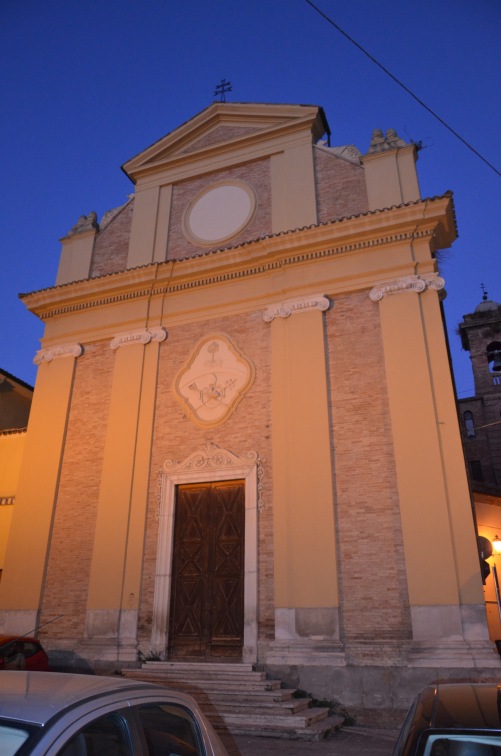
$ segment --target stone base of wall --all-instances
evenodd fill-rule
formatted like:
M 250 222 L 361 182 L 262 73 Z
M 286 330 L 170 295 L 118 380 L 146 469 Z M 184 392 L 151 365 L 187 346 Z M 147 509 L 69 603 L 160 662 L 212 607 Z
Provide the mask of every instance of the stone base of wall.
M 400 725 L 407 710 L 418 691 L 426 685 L 456 681 L 500 681 L 501 660 L 494 644 L 457 642 L 438 644 L 434 647 L 417 643 L 359 643 L 348 647 L 342 652 L 333 648 L 302 648 L 282 647 L 282 662 L 276 641 L 260 649 L 260 667 L 272 677 L 281 680 L 286 686 L 303 690 L 313 698 L 333 702 L 357 723 L 392 727 Z

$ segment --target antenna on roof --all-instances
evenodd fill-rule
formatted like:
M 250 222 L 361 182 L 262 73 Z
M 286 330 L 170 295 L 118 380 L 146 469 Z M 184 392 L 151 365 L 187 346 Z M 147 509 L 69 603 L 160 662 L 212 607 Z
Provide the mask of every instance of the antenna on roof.
M 220 83 L 216 87 L 214 92 L 214 96 L 219 96 L 221 102 L 226 102 L 225 94 L 232 91 L 232 86 L 231 82 L 227 82 L 223 78 Z

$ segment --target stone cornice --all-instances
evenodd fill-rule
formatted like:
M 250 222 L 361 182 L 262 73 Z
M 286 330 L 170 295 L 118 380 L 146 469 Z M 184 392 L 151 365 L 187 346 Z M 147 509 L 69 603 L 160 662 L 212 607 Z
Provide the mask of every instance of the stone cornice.
M 38 365 L 44 362 L 50 362 L 55 359 L 70 357 L 76 358 L 82 355 L 83 351 L 82 345 L 77 343 L 78 344 L 67 345 L 63 345 L 45 349 L 42 349 L 37 352 L 33 360 L 34 364 Z
M 452 200 L 449 195 L 358 216 L 259 239 L 240 246 L 207 253 L 195 257 L 154 264 L 35 292 L 22 297 L 27 307 L 43 320 L 62 315 L 134 300 L 186 291 L 191 289 L 245 279 L 310 262 L 385 248 L 390 245 L 404 246 L 422 241 L 434 250 L 438 227 L 443 230 L 445 219 L 452 213 Z M 449 244 L 456 233 L 446 221 Z
M 317 309 L 325 312 L 329 307 L 329 302 L 328 297 L 321 295 L 307 297 L 289 300 L 269 306 L 263 314 L 263 321 L 270 322 L 277 317 L 286 318 L 294 314 Z
M 116 350 L 120 347 L 137 344 L 141 344 L 146 345 L 152 341 L 157 342 L 163 342 L 167 337 L 167 333 L 165 329 L 160 327 L 147 330 L 133 331 L 120 334 L 114 337 L 110 344 L 111 350 Z
M 388 295 L 404 293 L 409 292 L 420 293 L 430 288 L 439 291 L 443 289 L 445 285 L 445 281 L 436 273 L 426 274 L 421 276 L 417 275 L 402 277 L 378 284 L 372 288 L 369 294 L 370 299 L 375 302 L 379 301 Z
M 15 501 L 15 496 L 9 496 L 7 497 L 0 497 L 0 506 L 10 506 L 14 505 Z

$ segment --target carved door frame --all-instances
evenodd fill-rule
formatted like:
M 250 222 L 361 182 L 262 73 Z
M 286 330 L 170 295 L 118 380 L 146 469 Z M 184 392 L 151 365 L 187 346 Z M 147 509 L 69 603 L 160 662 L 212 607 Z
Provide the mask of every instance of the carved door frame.
M 253 663 L 257 662 L 258 552 L 259 465 L 257 453 L 252 451 L 240 456 L 212 444 L 208 444 L 188 457 L 182 462 L 166 461 L 159 476 L 159 490 L 158 513 L 159 526 L 155 578 L 151 648 L 160 651 L 167 648 L 171 591 L 176 486 L 189 483 L 199 483 L 243 479 L 245 490 L 244 582 L 244 626 L 243 663 Z

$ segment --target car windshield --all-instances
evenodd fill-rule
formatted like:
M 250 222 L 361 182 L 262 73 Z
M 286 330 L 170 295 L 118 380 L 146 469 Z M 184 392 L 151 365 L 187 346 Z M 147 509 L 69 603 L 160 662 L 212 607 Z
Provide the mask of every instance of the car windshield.
M 3 756 L 14 756 L 19 750 L 30 735 L 30 731 L 21 726 L 14 724 L 10 724 L 0 722 L 0 754 Z
M 450 733 L 432 734 L 428 737 L 424 752 L 424 756 L 501 756 L 501 737 L 495 734 L 491 735 L 480 735 L 464 733 L 454 734 Z

